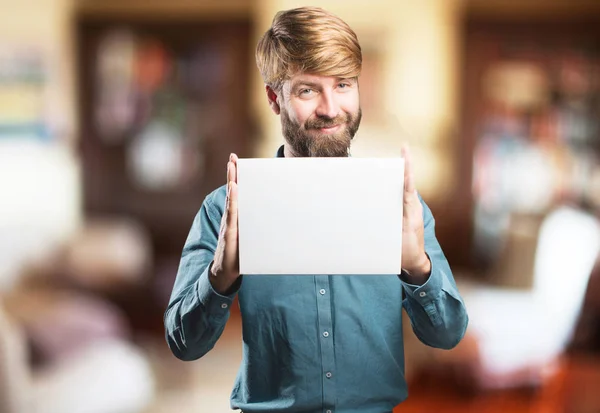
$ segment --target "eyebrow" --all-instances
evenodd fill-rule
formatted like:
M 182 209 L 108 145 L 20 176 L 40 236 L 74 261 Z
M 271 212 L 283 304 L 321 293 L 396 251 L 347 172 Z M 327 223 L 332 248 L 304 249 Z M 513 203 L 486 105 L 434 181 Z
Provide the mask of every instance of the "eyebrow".
M 291 89 L 294 91 L 300 87 L 301 86 L 305 86 L 316 89 L 320 88 L 320 85 L 314 82 L 306 81 L 301 81 L 301 80 L 293 83 Z
M 291 86 L 291 91 L 296 91 L 298 87 L 305 86 L 311 88 L 317 89 L 321 88 L 321 85 L 315 82 L 299 80 L 294 82 Z M 356 78 L 348 78 L 338 77 L 337 79 L 336 77 L 336 82 L 348 81 L 349 82 L 356 83 Z

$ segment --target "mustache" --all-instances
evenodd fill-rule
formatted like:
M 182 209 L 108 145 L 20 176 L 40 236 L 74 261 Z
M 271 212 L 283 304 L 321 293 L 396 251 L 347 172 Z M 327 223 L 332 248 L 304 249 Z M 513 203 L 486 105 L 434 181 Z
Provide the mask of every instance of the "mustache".
M 339 125 L 343 123 L 351 123 L 352 118 L 349 114 L 345 116 L 339 115 L 334 118 L 320 117 L 306 121 L 305 126 L 306 130 L 313 129 L 330 128 Z

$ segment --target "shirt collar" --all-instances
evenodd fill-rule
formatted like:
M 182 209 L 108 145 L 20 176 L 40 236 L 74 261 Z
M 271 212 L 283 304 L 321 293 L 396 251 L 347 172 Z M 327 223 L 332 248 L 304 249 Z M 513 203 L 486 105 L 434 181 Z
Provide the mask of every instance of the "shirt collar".
M 278 150 L 276 154 L 277 159 L 278 158 L 282 158 L 285 157 L 284 152 L 284 145 L 281 145 Z

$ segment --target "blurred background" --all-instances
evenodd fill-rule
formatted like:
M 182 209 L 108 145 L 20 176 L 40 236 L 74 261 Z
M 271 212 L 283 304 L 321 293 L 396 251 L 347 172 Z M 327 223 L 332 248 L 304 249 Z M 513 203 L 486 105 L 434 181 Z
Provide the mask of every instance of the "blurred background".
M 220 342 L 205 358 L 189 364 L 176 360 L 165 345 L 163 319 L 186 235 L 205 195 L 224 183 L 228 154 L 235 151 L 240 157 L 272 157 L 282 142 L 278 119 L 269 111 L 253 55 L 254 47 L 277 11 L 305 4 L 281 0 L 0 0 L 0 413 L 88 413 L 229 412 L 229 395 L 241 357 L 241 324 L 237 305 Z M 419 344 L 406 321 L 406 374 L 411 395 L 397 412 L 600 412 L 600 228 L 600 2 L 593 0 L 398 0 L 325 0 L 312 2 L 339 15 L 355 29 L 363 46 L 364 67 L 360 82 L 364 117 L 353 147 L 353 156 L 398 156 L 403 141 L 413 147 L 418 188 L 436 216 L 437 235 L 453 269 L 472 321 L 465 340 L 453 351 L 436 351 Z

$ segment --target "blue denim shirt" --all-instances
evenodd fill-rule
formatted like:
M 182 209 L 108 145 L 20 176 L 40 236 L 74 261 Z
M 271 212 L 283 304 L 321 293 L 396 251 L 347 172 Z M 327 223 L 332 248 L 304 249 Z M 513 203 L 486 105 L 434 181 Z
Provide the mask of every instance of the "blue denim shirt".
M 408 396 L 404 373 L 404 351 L 401 310 L 406 309 L 416 336 L 426 345 L 447 349 L 454 347 L 463 337 L 468 321 L 466 310 L 458 291 L 448 263 L 435 236 L 433 215 L 422 199 L 425 230 L 425 246 L 432 265 L 430 277 L 422 286 L 404 283 L 402 275 L 358 276 L 354 275 L 242 276 L 236 292 L 228 296 L 219 295 L 211 286 L 208 271 L 215 252 L 227 189 L 223 185 L 206 197 L 193 223 L 185 245 L 169 305 L 164 318 L 167 342 L 175 356 L 183 360 L 196 360 L 212 349 L 224 329 L 234 297 L 238 296 L 242 318 L 243 338 L 243 357 L 231 396 L 231 407 L 241 409 L 245 412 L 297 412 L 388 413 Z

